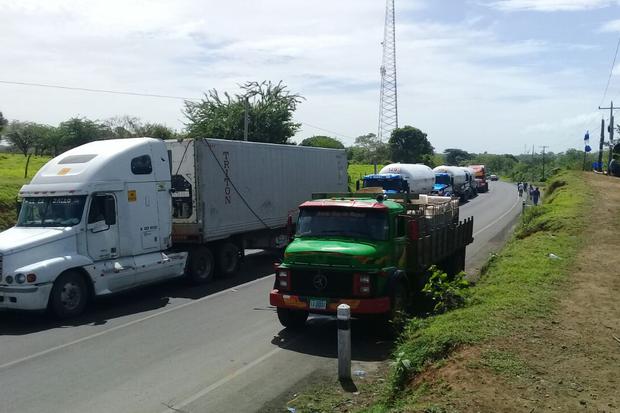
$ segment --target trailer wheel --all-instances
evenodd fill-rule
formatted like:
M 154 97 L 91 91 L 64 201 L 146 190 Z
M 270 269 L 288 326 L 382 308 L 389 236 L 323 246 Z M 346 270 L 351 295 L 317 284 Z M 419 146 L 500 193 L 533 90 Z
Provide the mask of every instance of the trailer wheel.
M 237 245 L 231 242 L 226 242 L 219 247 L 217 251 L 216 262 L 218 274 L 225 277 L 233 275 L 238 269 L 240 265 L 240 251 Z
M 214 270 L 214 262 L 213 255 L 209 249 L 203 246 L 193 248 L 189 251 L 188 274 L 192 283 L 199 284 L 203 284 L 209 282 L 213 278 Z
M 308 311 L 300 310 L 296 310 L 278 307 L 277 312 L 278 318 L 283 327 L 294 329 L 298 329 L 304 327 L 306 323 L 307 319 L 309 315 Z
M 49 307 L 52 312 L 57 318 L 64 319 L 75 317 L 81 314 L 85 308 L 89 298 L 89 292 L 84 278 L 78 273 L 74 271 L 67 271 L 58 277 L 54 283 L 50 296 Z

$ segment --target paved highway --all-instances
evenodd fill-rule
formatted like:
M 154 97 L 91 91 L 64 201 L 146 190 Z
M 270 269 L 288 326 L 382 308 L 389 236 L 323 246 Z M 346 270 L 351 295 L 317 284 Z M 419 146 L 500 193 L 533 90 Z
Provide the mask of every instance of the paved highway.
M 233 279 L 219 280 L 208 286 L 190 287 L 178 282 L 166 283 L 98 301 L 86 315 L 69 323 L 58 323 L 40 316 L 21 314 L 0 314 L 0 412 L 107 412 L 249 412 L 262 410 L 297 386 L 311 381 L 328 371 L 335 373 L 336 328 L 332 319 L 324 317 L 312 318 L 305 332 L 292 334 L 282 329 L 272 308 L 268 304 L 268 293 L 273 284 L 272 257 L 259 253 L 248 257 L 239 275 Z M 481 195 L 461 207 L 461 217 L 475 216 L 475 243 L 468 248 L 468 269 L 476 269 L 484 262 L 491 248 L 498 246 L 520 210 L 520 200 L 513 185 L 493 181 L 490 193 Z M 391 344 L 379 341 L 358 322 L 353 324 L 353 358 L 357 363 L 386 360 Z

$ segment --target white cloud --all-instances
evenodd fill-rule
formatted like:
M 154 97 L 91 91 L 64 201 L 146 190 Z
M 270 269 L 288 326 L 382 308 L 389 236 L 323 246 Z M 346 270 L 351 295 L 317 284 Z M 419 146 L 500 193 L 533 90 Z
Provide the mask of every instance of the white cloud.
M 606 32 L 620 32 L 620 19 L 616 20 L 614 20 L 606 22 L 601 29 L 601 31 Z
M 501 0 L 490 3 L 491 6 L 498 9 L 508 11 L 540 11 L 544 12 L 563 11 L 575 11 L 601 8 L 613 5 L 618 4 L 617 0 Z

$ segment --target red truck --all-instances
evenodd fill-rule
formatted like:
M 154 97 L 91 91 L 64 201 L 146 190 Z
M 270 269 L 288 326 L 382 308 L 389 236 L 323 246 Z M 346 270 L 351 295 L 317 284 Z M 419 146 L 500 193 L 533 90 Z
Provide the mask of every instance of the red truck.
M 489 188 L 487 179 L 486 174 L 486 170 L 485 165 L 469 165 L 469 169 L 470 168 L 474 170 L 474 177 L 476 182 L 477 190 L 480 193 L 484 192 L 488 192 Z

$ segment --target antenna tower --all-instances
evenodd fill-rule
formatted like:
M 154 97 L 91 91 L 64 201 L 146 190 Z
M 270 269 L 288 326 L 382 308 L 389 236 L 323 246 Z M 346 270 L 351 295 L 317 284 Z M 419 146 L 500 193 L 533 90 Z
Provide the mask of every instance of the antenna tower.
M 396 65 L 396 48 L 395 15 L 395 0 L 387 0 L 386 4 L 385 25 L 384 32 L 382 65 L 380 69 L 381 77 L 380 108 L 378 136 L 379 140 L 389 139 L 393 130 L 398 128 L 397 82 Z

